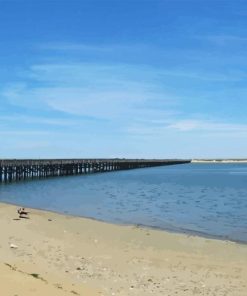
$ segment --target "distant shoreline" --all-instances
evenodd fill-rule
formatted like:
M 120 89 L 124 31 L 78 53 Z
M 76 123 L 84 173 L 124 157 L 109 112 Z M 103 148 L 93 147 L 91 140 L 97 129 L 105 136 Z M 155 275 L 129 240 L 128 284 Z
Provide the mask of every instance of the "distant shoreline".
M 192 158 L 191 163 L 218 163 L 216 164 L 221 163 L 247 163 L 247 159 L 193 159 Z

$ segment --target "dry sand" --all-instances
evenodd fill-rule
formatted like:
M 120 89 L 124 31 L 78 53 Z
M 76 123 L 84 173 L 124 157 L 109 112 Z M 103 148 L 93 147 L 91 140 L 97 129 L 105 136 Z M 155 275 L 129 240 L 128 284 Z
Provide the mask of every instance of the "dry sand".
M 147 229 L 133 226 L 118 226 L 81 218 L 62 215 L 43 211 L 31 210 L 30 219 L 24 219 L 18 220 L 17 207 L 5 204 L 0 204 L 0 223 L 1 227 L 0 254 L 0 296 L 66 295 L 105 296 L 138 295 L 142 296 L 153 295 L 171 296 L 176 295 L 247 296 L 247 246 L 235 243 Z

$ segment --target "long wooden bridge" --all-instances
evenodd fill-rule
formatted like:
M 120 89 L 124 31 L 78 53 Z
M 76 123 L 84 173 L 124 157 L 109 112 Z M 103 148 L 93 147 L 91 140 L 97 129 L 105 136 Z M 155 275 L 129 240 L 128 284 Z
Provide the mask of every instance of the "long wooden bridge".
M 12 182 L 29 179 L 50 177 L 55 176 L 61 176 L 76 175 L 105 172 L 121 170 L 126 170 L 140 168 L 180 164 L 192 162 L 189 160 L 182 160 L 176 159 L 172 160 L 162 159 L 38 159 L 0 159 L 0 183 Z

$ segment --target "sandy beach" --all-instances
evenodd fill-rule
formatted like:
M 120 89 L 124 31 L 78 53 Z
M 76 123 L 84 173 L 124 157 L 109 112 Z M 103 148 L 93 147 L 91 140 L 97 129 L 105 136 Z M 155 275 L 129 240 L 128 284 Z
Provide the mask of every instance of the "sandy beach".
M 5 296 L 58 295 L 102 295 L 140 295 L 144 296 L 151 295 L 174 295 L 247 296 L 247 245 L 238 244 L 233 242 L 210 239 L 182 234 L 172 233 L 133 226 L 125 226 L 113 225 L 88 219 L 68 216 L 49 212 L 30 209 L 29 219 L 20 219 L 16 213 L 17 207 L 1 203 L 0 208 L 1 237 L 0 246 L 0 272 L 1 294 Z

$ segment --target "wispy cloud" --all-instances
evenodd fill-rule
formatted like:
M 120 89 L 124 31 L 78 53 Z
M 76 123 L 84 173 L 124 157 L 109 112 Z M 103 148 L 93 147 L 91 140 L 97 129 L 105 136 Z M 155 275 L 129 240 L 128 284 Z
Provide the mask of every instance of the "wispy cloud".
M 2 123 L 7 124 L 11 123 L 22 124 L 30 124 L 34 125 L 35 124 L 39 124 L 45 126 L 65 127 L 69 127 L 71 128 L 82 124 L 86 122 L 90 123 L 92 120 L 85 118 L 70 118 L 58 117 L 52 116 L 54 117 L 36 116 L 25 115 L 15 114 L 11 115 L 13 116 L 0 115 L 0 124 Z
M 54 42 L 52 43 L 46 43 L 40 44 L 36 47 L 41 50 L 53 51 L 58 52 L 58 51 L 73 52 L 78 52 L 109 53 L 115 53 L 119 51 L 123 52 L 130 51 L 128 52 L 133 52 L 137 51 L 141 49 L 148 49 L 146 45 L 144 44 L 133 44 L 129 45 L 125 44 L 94 44 L 96 45 L 91 44 L 62 42 Z
M 209 46 L 205 46 L 199 49 L 183 48 L 175 48 L 170 49 L 149 44 L 106 44 L 66 43 L 57 42 L 40 44 L 39 49 L 47 51 L 51 55 L 62 53 L 69 59 L 78 57 L 82 61 L 84 56 L 88 61 L 97 61 L 96 65 L 92 63 L 83 64 L 85 68 L 89 66 L 91 70 L 93 66 L 101 68 L 115 66 L 125 68 L 132 68 L 137 67 L 146 71 L 150 68 L 150 72 L 156 72 L 156 76 L 163 76 L 204 82 L 202 81 L 222 82 L 227 81 L 231 82 L 242 81 L 246 78 L 246 72 L 241 70 L 227 67 L 227 65 L 242 64 L 246 58 L 245 51 L 239 52 L 238 55 L 227 55 L 228 48 L 235 45 L 240 46 L 245 44 L 247 37 L 235 35 L 212 35 L 192 36 L 196 40 L 206 41 L 210 44 L 221 45 L 227 45 L 227 49 L 222 56 L 222 50 L 216 50 Z M 224 70 L 215 66 L 225 64 Z M 68 69 L 70 65 L 62 65 Z M 43 65 L 38 65 L 36 71 L 40 67 Z M 152 63 L 155 67 L 151 67 Z M 177 58 L 174 60 L 174 55 Z
M 45 112 L 55 111 L 73 118 L 55 117 L 43 117 L 17 116 L 15 120 L 24 123 L 30 122 L 43 125 L 71 127 L 77 128 L 82 127 L 86 120 L 96 121 L 103 120 L 109 121 L 113 125 L 128 133 L 135 134 L 163 134 L 168 130 L 183 132 L 200 131 L 213 133 L 218 132 L 246 132 L 246 126 L 239 124 L 228 124 L 222 119 L 215 120 L 209 110 L 204 110 L 196 116 L 204 120 L 193 119 L 196 115 L 186 107 L 188 98 L 176 89 L 170 89 L 171 80 L 183 78 L 200 80 L 227 81 L 228 77 L 223 75 L 202 76 L 198 73 L 193 73 L 182 70 L 162 70 L 147 66 L 141 66 L 125 64 L 67 63 L 58 64 L 38 64 L 30 66 L 29 70 L 23 73 L 23 81 L 9 85 L 2 93 L 3 97 L 14 106 L 21 106 L 27 109 Z M 212 101 L 217 95 L 217 91 L 208 91 L 190 100 L 190 105 L 197 101 L 208 100 Z M 220 97 L 224 97 L 226 93 L 220 93 Z
M 200 120 L 182 120 L 175 122 L 167 126 L 167 128 L 170 128 L 175 129 L 181 131 L 195 131 L 204 132 L 217 133 L 221 132 L 226 133 L 235 133 L 235 132 L 247 134 L 247 124 L 231 124 L 223 122 L 219 122 L 210 120 L 206 121 Z
M 50 131 L 44 130 L 43 131 L 39 130 L 33 130 L 35 129 L 29 130 L 15 130 L 5 129 L 1 129 L 0 131 L 0 135 L 5 136 L 21 136 L 19 137 L 28 136 L 33 136 L 37 137 L 40 136 L 45 136 L 53 134 Z
M 162 121 L 155 122 L 151 121 L 143 123 L 135 123 L 129 127 L 128 132 L 134 135 L 142 136 L 155 137 L 162 137 L 166 138 L 167 134 L 173 133 L 175 134 L 178 132 L 185 135 L 189 136 L 192 134 L 203 135 L 207 136 L 211 135 L 233 136 L 238 135 L 247 136 L 247 124 L 230 124 L 223 121 L 206 120 L 186 119 L 181 120 L 170 118 L 170 119 Z
M 50 64 L 46 65 L 36 65 L 31 67 L 28 77 L 33 80 L 33 84 L 21 83 L 11 85 L 4 90 L 3 95 L 11 103 L 29 108 L 44 109 L 50 109 L 78 115 L 89 116 L 96 118 L 110 118 L 128 117 L 141 109 L 148 109 L 149 105 L 159 108 L 161 102 L 168 105 L 174 104 L 175 99 L 170 95 L 166 94 L 160 85 L 155 82 L 153 70 L 149 74 L 148 69 L 135 67 L 127 65 L 106 65 L 84 64 L 75 65 L 73 64 L 59 64 L 57 65 Z

